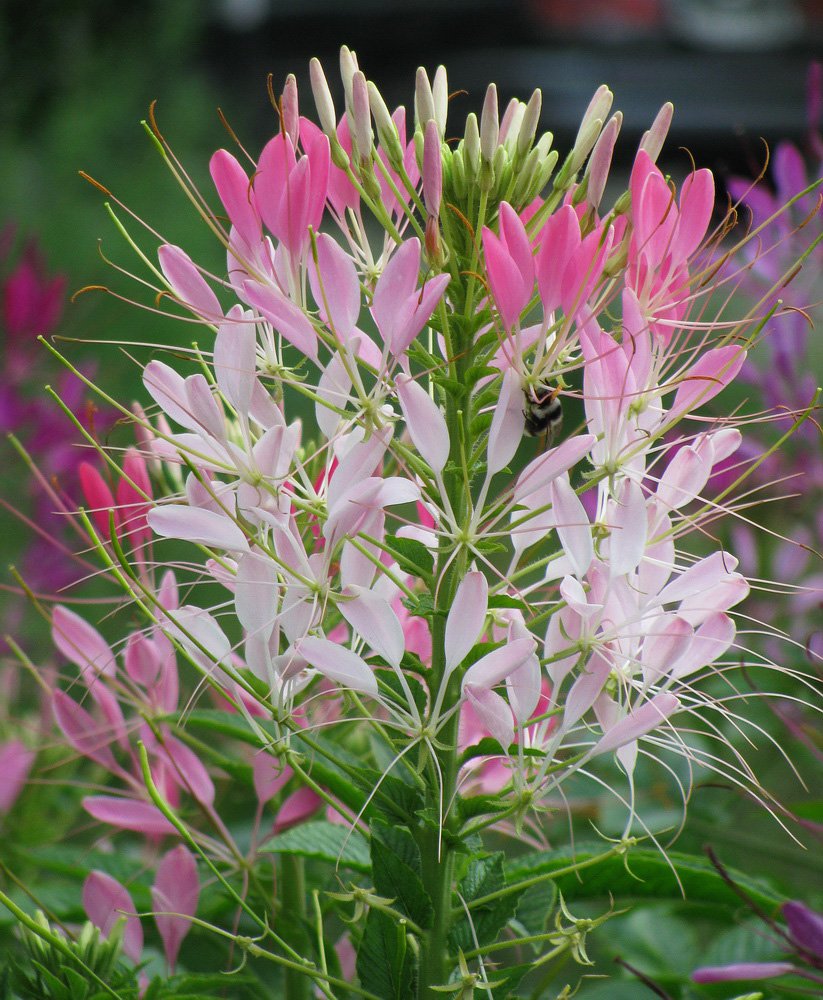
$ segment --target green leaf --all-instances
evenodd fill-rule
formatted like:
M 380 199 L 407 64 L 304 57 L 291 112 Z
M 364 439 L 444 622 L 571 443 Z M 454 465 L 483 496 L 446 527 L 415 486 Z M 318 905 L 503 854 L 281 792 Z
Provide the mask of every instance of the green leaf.
M 489 608 L 511 608 L 518 609 L 526 613 L 531 613 L 533 608 L 526 602 L 515 598 L 503 593 L 497 594 L 489 595 L 488 602 Z
M 471 906 L 471 920 L 464 918 L 458 921 L 449 933 L 449 944 L 453 949 L 462 948 L 465 952 L 475 947 L 475 939 L 480 947 L 496 940 L 500 931 L 514 915 L 521 892 L 513 892 L 477 906 Z M 460 882 L 460 893 L 467 904 L 498 891 L 506 885 L 503 864 L 505 856 L 501 851 L 490 855 L 471 858 L 466 874 Z
M 499 796 L 488 795 L 476 795 L 458 799 L 458 813 L 462 822 L 481 815 L 489 815 L 505 811 L 510 805 L 510 801 Z
M 393 905 L 423 929 L 430 927 L 433 920 L 434 912 L 431 899 L 424 887 L 420 876 L 422 871 L 419 850 L 408 828 L 388 824 L 380 820 L 374 820 L 371 825 L 371 840 L 372 880 L 377 894 L 395 901 Z
M 416 993 L 417 970 L 413 954 L 406 946 L 405 929 L 380 910 L 372 908 L 369 912 L 364 933 L 357 954 L 356 968 L 362 987 L 384 1000 L 414 1000 Z
M 533 969 L 533 964 L 521 964 L 523 965 L 509 966 L 500 972 L 489 973 L 489 978 L 496 982 L 501 980 L 501 974 L 505 977 L 499 986 L 492 988 L 492 995 L 495 1000 L 505 1000 L 512 996 L 512 992 L 520 983 L 527 973 Z
M 547 881 L 533 886 L 524 892 L 520 898 L 516 912 L 516 918 L 518 922 L 529 935 L 537 935 L 543 933 L 546 929 L 549 918 L 553 911 L 557 894 L 556 887 L 552 881 Z
M 435 613 L 431 594 L 426 593 L 414 598 L 403 597 L 401 602 L 409 611 L 411 615 L 421 617 L 430 620 Z
M 482 364 L 469 367 L 465 374 L 465 383 L 469 388 L 473 389 L 480 380 L 490 376 L 494 378 L 499 377 L 501 369 Z
M 302 824 L 270 838 L 260 844 L 260 850 L 268 850 L 324 860 L 335 865 L 340 864 L 353 870 L 366 873 L 370 871 L 369 847 L 366 838 L 357 830 L 351 831 L 348 827 L 322 820 Z
M 383 542 L 395 557 L 401 569 L 418 577 L 429 578 L 433 575 L 434 565 L 432 554 L 424 544 L 418 540 L 390 535 L 386 535 Z
M 625 857 L 611 856 L 587 868 L 566 873 L 553 880 L 567 901 L 578 899 L 608 899 L 610 894 L 617 899 L 635 898 L 682 900 L 685 894 L 686 901 L 736 907 L 741 905 L 740 897 L 727 885 L 706 858 L 669 851 L 665 856 L 660 852 L 647 849 L 634 849 Z M 572 856 L 567 849 L 531 853 L 514 860 L 505 867 L 509 885 L 542 874 L 546 874 L 584 862 L 604 853 L 603 845 L 580 845 Z M 776 909 L 783 899 L 767 887 L 732 869 L 728 869 L 730 876 L 767 912 Z

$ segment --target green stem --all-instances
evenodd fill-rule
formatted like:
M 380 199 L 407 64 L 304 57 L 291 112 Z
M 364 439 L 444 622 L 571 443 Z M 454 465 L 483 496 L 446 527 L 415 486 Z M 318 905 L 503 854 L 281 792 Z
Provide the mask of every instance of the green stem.
M 305 866 L 303 857 L 288 855 L 282 855 L 280 860 L 282 901 L 280 918 L 281 932 L 283 937 L 296 952 L 306 955 L 310 943 L 305 928 L 306 913 Z M 311 981 L 305 974 L 305 970 L 287 968 L 285 972 L 285 1000 L 310 1000 Z

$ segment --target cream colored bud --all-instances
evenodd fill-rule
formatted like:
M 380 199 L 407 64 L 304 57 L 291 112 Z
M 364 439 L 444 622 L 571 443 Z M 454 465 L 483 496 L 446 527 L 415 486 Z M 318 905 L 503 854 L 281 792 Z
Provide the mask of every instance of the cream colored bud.
M 448 85 L 446 68 L 441 64 L 436 70 L 432 86 L 432 95 L 434 107 L 434 118 L 437 122 L 440 138 L 444 139 L 448 112 Z
M 337 123 L 336 114 L 332 98 L 321 63 L 317 58 L 313 58 L 310 63 L 310 79 L 314 100 L 321 126 L 325 134 L 331 139 L 336 137 L 336 127 Z
M 480 146 L 481 158 L 487 163 L 491 162 L 498 147 L 499 133 L 499 122 L 497 88 L 492 82 L 487 88 L 480 120 Z
M 540 89 L 535 89 L 526 107 L 521 123 L 517 141 L 517 155 L 521 158 L 526 156 L 532 146 L 540 118 L 542 107 L 542 95 Z
M 427 122 L 432 119 L 436 119 L 436 113 L 434 99 L 430 82 L 424 67 L 418 67 L 415 85 L 415 130 L 423 131 Z

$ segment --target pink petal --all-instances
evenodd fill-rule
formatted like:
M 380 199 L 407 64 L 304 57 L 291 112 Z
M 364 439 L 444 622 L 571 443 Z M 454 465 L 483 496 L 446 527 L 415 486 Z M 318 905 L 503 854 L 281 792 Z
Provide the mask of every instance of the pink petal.
M 646 502 L 641 487 L 632 480 L 626 480 L 619 501 L 615 502 L 610 519 L 612 531 L 609 537 L 609 564 L 612 574 L 616 576 L 627 574 L 637 568 L 644 554 L 647 538 L 647 525 Z
M 691 978 L 695 983 L 710 983 L 743 980 L 758 980 L 772 978 L 792 972 L 796 968 L 789 962 L 749 962 L 732 964 L 724 966 L 702 967 L 693 972 Z
M 211 323 L 215 323 L 223 316 L 223 312 L 214 293 L 188 255 L 179 246 L 163 245 L 158 250 L 160 265 L 176 297 L 198 315 Z
M 279 333 L 284 337 L 300 352 L 317 362 L 317 334 L 310 321 L 300 308 L 288 299 L 275 288 L 261 284 L 255 281 L 245 281 L 242 286 L 243 294 L 248 302 L 260 311 Z
M 549 217 L 541 231 L 541 244 L 536 260 L 536 267 L 538 287 L 544 310 L 548 313 L 553 312 L 560 303 L 560 291 L 566 267 L 574 252 L 581 243 L 580 224 L 576 213 L 570 205 L 566 205 Z
M 71 746 L 80 754 L 96 762 L 108 770 L 119 774 L 119 769 L 109 747 L 112 737 L 111 731 L 107 732 L 90 714 L 63 691 L 55 690 L 52 697 L 53 711 L 58 725 Z
M 317 264 L 310 260 L 309 275 L 312 293 L 323 321 L 330 324 L 343 343 L 348 340 L 358 320 L 361 306 L 361 291 L 354 263 L 342 247 L 328 234 L 322 233 L 316 238 Z
M 174 737 L 168 735 L 164 741 L 163 746 L 173 766 L 172 776 L 201 803 L 212 805 L 214 801 L 215 791 L 213 783 L 205 767 L 200 759 L 192 749 Z
M 155 921 L 162 940 L 170 968 L 174 970 L 180 946 L 191 926 L 190 918 L 196 915 L 200 887 L 195 859 L 187 848 L 181 844 L 171 850 L 161 859 L 152 891 L 153 906 L 156 911 Z
M 91 508 L 89 512 L 99 534 L 105 539 L 109 537 L 110 525 L 110 512 L 115 506 L 115 500 L 109 487 L 97 469 L 87 462 L 80 462 L 78 466 L 79 476 L 82 490 L 87 503 Z M 119 512 L 115 511 L 115 525 L 119 525 Z
M 103 796 L 87 796 L 82 801 L 82 805 L 91 816 L 100 821 L 118 828 L 155 836 L 177 833 L 176 829 L 155 805 L 132 799 Z
M 280 765 L 279 759 L 262 750 L 253 757 L 253 776 L 255 791 L 260 802 L 265 803 L 275 796 L 294 774 L 293 770 L 287 765 Z
M 101 674 L 112 678 L 116 672 L 116 664 L 113 652 L 98 631 L 76 614 L 63 606 L 56 605 L 52 617 L 52 639 L 60 653 L 80 668 L 84 675 L 90 673 L 92 677 Z
M 123 951 L 136 964 L 140 962 L 143 944 L 143 930 L 132 899 L 127 889 L 111 876 L 98 870 L 93 870 L 86 878 L 82 891 L 83 907 L 89 920 L 101 931 L 103 938 L 107 938 L 114 924 L 125 915 L 126 921 L 123 942 Z
M 233 155 L 222 149 L 214 153 L 210 161 L 210 171 L 213 181 L 231 222 L 246 244 L 250 247 L 255 247 L 262 238 L 261 222 L 254 205 L 251 183 L 244 170 Z
M 8 812 L 18 797 L 26 782 L 27 777 L 36 757 L 35 752 L 27 749 L 21 742 L 16 740 L 0 745 L 0 814 Z
M 277 814 L 273 832 L 278 833 L 303 822 L 316 812 L 323 803 L 323 799 L 310 787 L 301 787 L 287 797 Z

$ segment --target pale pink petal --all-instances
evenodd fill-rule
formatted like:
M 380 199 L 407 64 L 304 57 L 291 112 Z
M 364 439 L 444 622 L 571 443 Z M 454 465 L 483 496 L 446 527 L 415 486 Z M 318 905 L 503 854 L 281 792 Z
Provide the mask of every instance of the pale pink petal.
M 565 552 L 575 567 L 575 572 L 578 577 L 584 576 L 592 560 L 594 552 L 589 519 L 579 498 L 569 483 L 567 476 L 561 476 L 552 481 L 552 501 L 557 533 Z
M 359 317 L 361 302 L 361 291 L 354 263 L 342 247 L 328 234 L 322 233 L 316 237 L 317 264 L 310 258 L 309 273 L 311 289 L 322 320 L 330 325 L 339 338 L 345 342 L 353 331 Z
M 372 670 L 361 657 L 342 645 L 318 637 L 308 636 L 295 644 L 296 651 L 312 666 L 325 676 L 342 686 L 373 696 L 377 696 L 378 690 L 376 679 Z
M 688 621 L 679 616 L 664 615 L 644 639 L 642 653 L 642 664 L 644 680 L 653 683 L 664 675 L 676 671 L 679 660 L 689 649 L 694 637 L 694 630 Z
M 718 966 L 700 967 L 692 973 L 691 980 L 697 983 L 711 983 L 744 980 L 758 980 L 774 978 L 795 971 L 795 966 L 788 962 L 747 962 Z
M 505 752 L 514 741 L 514 732 L 512 711 L 509 705 L 500 695 L 484 686 L 469 683 L 464 686 L 464 694 L 467 700 L 471 705 L 484 728 L 499 742 Z
M 403 630 L 397 617 L 391 607 L 382 597 L 370 590 L 354 587 L 349 589 L 353 599 L 339 601 L 337 606 L 339 611 L 357 633 L 364 638 L 372 650 L 394 667 L 398 669 L 405 650 Z
M 240 528 L 226 514 L 195 508 L 181 504 L 168 504 L 155 508 L 148 514 L 148 522 L 154 532 L 163 537 L 176 538 L 228 551 L 244 552 L 248 550 L 248 541 Z
M 523 437 L 525 424 L 524 397 L 518 374 L 512 368 L 508 368 L 503 374 L 499 399 L 495 408 L 489 432 L 487 448 L 489 474 L 497 473 L 507 466 L 514 456 Z
M 275 796 L 294 774 L 293 770 L 287 765 L 281 765 L 279 759 L 262 750 L 253 757 L 253 776 L 255 791 L 260 802 L 265 803 Z
M 689 675 L 720 658 L 733 643 L 736 633 L 736 627 L 734 621 L 722 611 L 709 616 L 697 630 L 687 650 L 673 666 L 672 675 L 678 679 Z
M 688 369 L 676 393 L 669 415 L 669 420 L 682 417 L 710 400 L 735 378 L 746 358 L 746 351 L 736 346 L 728 346 L 710 350 L 699 358 L 697 362 Z
M 219 388 L 241 418 L 248 418 L 256 380 L 256 333 L 254 323 L 246 321 L 242 306 L 234 305 L 227 315 L 227 322 L 220 324 L 214 345 L 214 368 Z
M 677 697 L 669 692 L 664 692 L 645 702 L 638 708 L 631 711 L 602 737 L 594 747 L 592 753 L 599 754 L 611 752 L 649 733 L 660 725 L 680 708 L 681 703 Z
M 632 480 L 626 480 L 619 501 L 615 502 L 610 518 L 612 530 L 609 540 L 609 563 L 612 574 L 617 576 L 632 572 L 639 564 L 645 551 L 647 536 L 647 526 L 646 503 L 641 487 Z
M 444 416 L 440 408 L 422 386 L 416 381 L 405 375 L 398 375 L 395 380 L 397 394 L 412 441 L 420 454 L 435 472 L 441 472 L 448 459 L 450 448 L 450 439 Z
M 152 685 L 156 679 L 163 665 L 163 657 L 156 643 L 141 633 L 135 632 L 127 637 L 124 663 L 128 676 L 137 683 L 146 688 Z
M 471 571 L 460 581 L 446 622 L 445 635 L 445 670 L 450 673 L 468 654 L 478 639 L 486 617 L 488 606 L 488 584 L 483 572 Z
M 462 685 L 464 689 L 468 683 L 478 687 L 491 688 L 508 677 L 525 663 L 534 653 L 534 640 L 530 637 L 524 637 L 507 643 L 482 657 L 468 668 L 463 678 Z
M 559 475 L 569 470 L 589 452 L 597 440 L 594 434 L 581 434 L 566 439 L 559 445 L 539 455 L 526 466 L 518 477 L 514 493 L 515 502 L 520 503 L 536 491 L 548 485 Z

